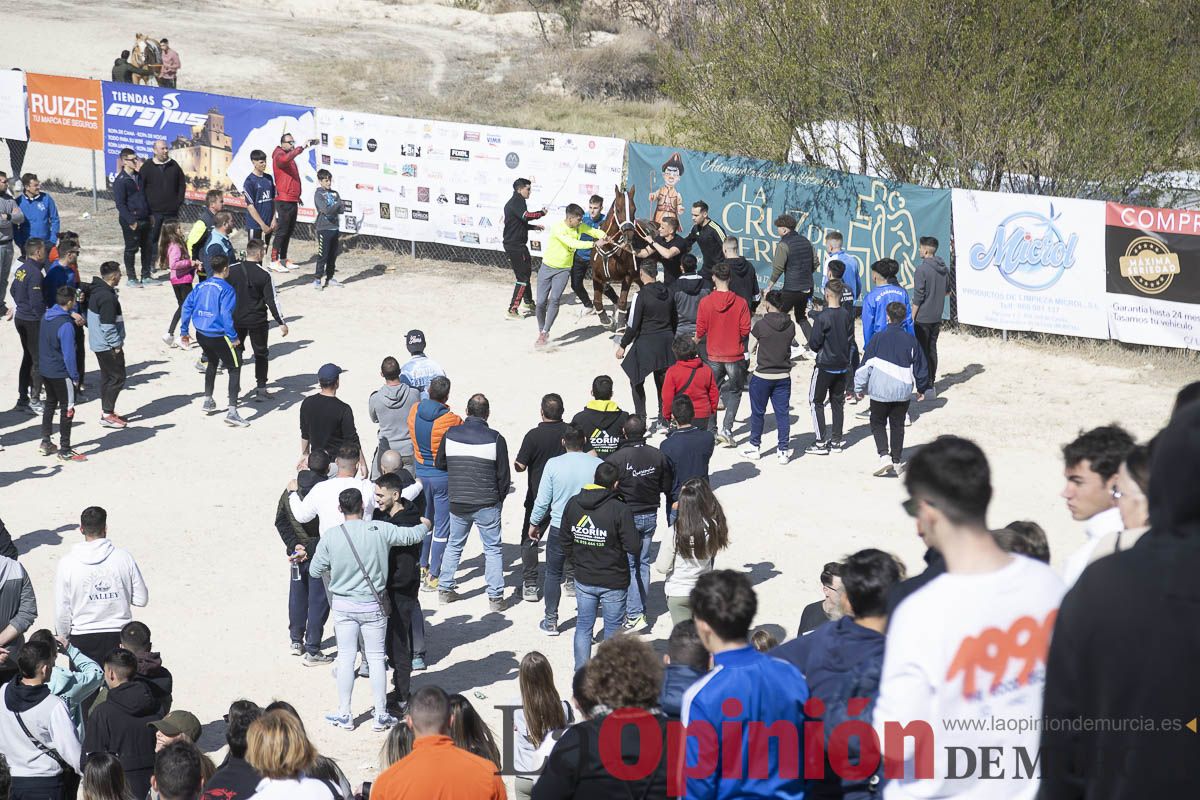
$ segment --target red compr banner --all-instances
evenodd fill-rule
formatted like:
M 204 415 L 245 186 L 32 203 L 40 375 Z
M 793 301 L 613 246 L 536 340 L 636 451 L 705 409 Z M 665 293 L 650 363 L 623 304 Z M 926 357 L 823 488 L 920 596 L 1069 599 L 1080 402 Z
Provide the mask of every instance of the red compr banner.
M 50 144 L 102 150 L 104 145 L 101 85 L 99 81 L 78 78 L 27 73 L 26 80 L 28 93 L 30 141 Z

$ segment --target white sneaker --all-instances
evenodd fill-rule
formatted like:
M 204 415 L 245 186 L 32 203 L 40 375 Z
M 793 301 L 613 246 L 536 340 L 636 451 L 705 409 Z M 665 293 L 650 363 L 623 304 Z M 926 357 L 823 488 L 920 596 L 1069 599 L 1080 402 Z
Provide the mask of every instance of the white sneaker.
M 168 346 L 174 348 L 178 348 L 179 346 L 173 334 L 167 332 L 162 335 L 162 341 Z
M 300 270 L 300 266 L 295 263 L 289 259 L 284 264 L 285 268 L 290 271 Z
M 906 468 L 906 463 L 901 461 L 895 461 L 890 463 L 894 473 L 898 476 L 902 475 Z
M 879 456 L 878 464 L 873 473 L 874 476 L 879 477 L 885 476 L 893 471 L 893 463 L 891 460 L 889 455 L 886 454 Z
M 752 460 L 759 460 L 761 456 L 759 448 L 751 444 L 746 444 L 740 452 L 743 457 Z
M 785 464 L 789 463 L 790 459 L 790 450 L 781 450 L 783 449 L 777 451 L 777 459 L 780 464 Z
M 269 267 L 271 271 L 278 273 L 285 273 L 289 270 L 282 264 L 278 260 L 270 262 Z

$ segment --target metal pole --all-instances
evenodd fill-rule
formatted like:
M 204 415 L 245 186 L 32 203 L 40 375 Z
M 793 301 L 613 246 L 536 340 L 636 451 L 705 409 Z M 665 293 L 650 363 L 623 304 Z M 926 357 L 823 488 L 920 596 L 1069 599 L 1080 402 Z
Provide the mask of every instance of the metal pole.
M 415 238 L 410 242 L 411 248 L 411 256 L 415 261 L 416 255 L 416 243 Z
M 96 173 L 96 151 L 91 149 L 92 175 L 92 186 L 93 208 L 94 213 L 98 213 L 98 195 Z
M 1004 342 L 1008 342 L 1008 332 L 1006 329 L 1002 330 L 1002 341 Z

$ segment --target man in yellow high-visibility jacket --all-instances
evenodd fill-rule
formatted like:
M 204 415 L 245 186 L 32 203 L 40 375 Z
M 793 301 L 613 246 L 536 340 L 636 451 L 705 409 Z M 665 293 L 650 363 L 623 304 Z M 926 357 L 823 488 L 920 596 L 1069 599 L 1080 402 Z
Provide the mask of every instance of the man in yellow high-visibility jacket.
M 572 203 L 566 207 L 564 220 L 552 226 L 544 244 L 543 261 L 538 273 L 536 313 L 540 333 L 534 345 L 540 348 L 548 342 L 550 330 L 557 316 L 561 297 L 570 279 L 575 251 L 590 249 L 599 244 L 607 244 L 609 240 L 604 231 L 582 223 L 584 212 L 579 205 Z M 594 237 L 597 241 L 581 240 L 582 233 Z

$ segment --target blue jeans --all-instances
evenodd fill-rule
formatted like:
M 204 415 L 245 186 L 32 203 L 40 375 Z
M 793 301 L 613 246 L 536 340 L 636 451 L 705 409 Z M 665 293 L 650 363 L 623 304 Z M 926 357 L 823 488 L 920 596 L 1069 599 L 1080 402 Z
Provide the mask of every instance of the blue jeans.
M 740 403 L 747 372 L 746 362 L 742 361 L 730 362 L 711 361 L 709 365 L 713 372 L 719 391 L 719 396 L 725 407 L 723 419 L 720 427 L 724 432 L 732 430 Z M 711 417 L 716 418 L 715 409 Z
M 562 590 L 562 582 L 565 565 L 565 555 L 561 546 L 560 531 L 558 527 L 552 525 L 548 528 L 546 536 L 546 557 L 544 591 L 545 611 L 545 619 L 556 625 L 558 617 L 558 611 Z
M 426 518 L 432 520 L 434 527 L 432 531 L 426 535 L 422 543 L 421 566 L 428 568 L 431 575 L 439 575 L 442 556 L 449 534 L 449 511 L 448 478 L 446 472 L 432 477 L 421 476 L 426 503 Z
M 769 400 L 774 411 L 777 428 L 778 450 L 785 451 L 789 449 L 790 421 L 788 408 L 791 394 L 791 376 L 770 381 L 753 374 L 750 379 L 749 390 L 751 407 L 749 443 L 757 448 L 761 443 L 766 409 Z
M 650 513 L 634 513 L 635 526 L 641 537 L 640 550 L 637 556 L 629 555 L 630 577 L 630 585 L 628 591 L 628 618 L 633 619 L 644 614 L 650 585 L 651 549 L 653 535 L 656 529 L 657 511 Z
M 338 714 L 353 716 L 351 705 L 353 687 L 357 674 L 354 662 L 359 649 L 360 637 L 370 675 L 369 679 L 374 701 L 374 715 L 386 714 L 387 677 L 385 655 L 385 639 L 387 627 L 387 618 L 380 609 L 367 612 L 334 611 L 334 631 L 337 644 L 336 677 L 339 703 Z
M 482 540 L 485 560 L 485 577 L 489 599 L 498 599 L 503 597 L 504 583 L 501 541 L 501 506 L 497 505 L 462 515 L 450 513 L 450 533 L 440 565 L 439 590 L 453 590 L 456 586 L 455 575 L 472 523 L 478 528 Z
M 306 561 L 299 564 L 300 580 L 292 580 L 289 585 L 289 629 L 291 642 L 303 642 L 306 653 L 315 654 L 319 651 L 323 635 L 323 626 L 328 618 L 330 609 L 323 581 L 318 578 L 311 578 L 308 569 L 310 562 Z
M 582 667 L 590 658 L 593 631 L 598 607 L 602 614 L 604 622 L 604 638 L 608 639 L 620 632 L 621 626 L 625 618 L 626 604 L 626 589 L 608 589 L 585 584 L 576 580 L 577 618 L 573 644 L 576 670 Z

